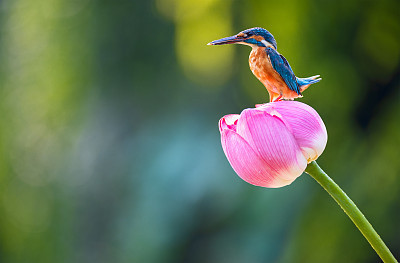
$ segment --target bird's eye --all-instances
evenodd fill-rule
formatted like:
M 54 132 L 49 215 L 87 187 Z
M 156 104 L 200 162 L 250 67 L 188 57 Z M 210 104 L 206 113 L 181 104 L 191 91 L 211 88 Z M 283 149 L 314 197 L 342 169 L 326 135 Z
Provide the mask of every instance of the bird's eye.
M 248 34 L 244 33 L 243 33 L 241 37 L 246 38 L 248 37 Z

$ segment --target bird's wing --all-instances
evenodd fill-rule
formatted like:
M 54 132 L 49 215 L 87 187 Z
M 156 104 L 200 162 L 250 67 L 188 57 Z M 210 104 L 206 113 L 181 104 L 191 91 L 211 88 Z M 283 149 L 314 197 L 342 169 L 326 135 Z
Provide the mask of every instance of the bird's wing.
M 266 52 L 271 62 L 272 66 L 277 73 L 281 76 L 289 88 L 290 89 L 294 91 L 298 94 L 301 95 L 300 89 L 299 88 L 297 84 L 296 77 L 288 62 L 285 57 L 279 54 L 276 50 L 269 47 L 266 47 Z

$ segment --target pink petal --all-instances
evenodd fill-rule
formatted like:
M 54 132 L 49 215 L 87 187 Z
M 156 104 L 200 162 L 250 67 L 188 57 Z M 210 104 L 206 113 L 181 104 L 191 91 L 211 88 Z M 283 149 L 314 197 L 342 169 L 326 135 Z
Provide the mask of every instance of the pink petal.
M 251 184 L 264 187 L 276 188 L 290 184 L 295 178 L 290 180 L 286 180 L 274 172 L 270 170 L 269 166 L 264 161 L 242 137 L 232 130 L 226 129 L 221 132 L 221 140 L 223 149 L 228 160 L 235 171 L 243 180 Z
M 240 115 L 236 114 L 228 114 L 230 115 L 226 115 L 220 119 L 219 124 L 219 128 L 220 132 L 224 129 L 230 129 L 234 131 L 236 131 L 236 124 L 238 119 Z
M 295 101 L 280 101 L 278 102 L 269 103 L 257 108 L 268 111 L 272 110 L 276 111 L 282 115 L 282 119 L 291 131 L 308 162 L 310 162 L 318 158 L 322 153 L 325 148 L 327 141 L 327 133 L 326 128 L 321 118 L 313 108 L 303 103 Z
M 282 120 L 277 115 L 273 116 L 265 111 L 254 109 L 246 109 L 241 114 L 237 126 L 237 133 L 242 136 L 263 160 L 267 164 L 269 169 L 284 179 L 292 181 L 302 174 L 308 164 L 302 153 L 295 139 Z

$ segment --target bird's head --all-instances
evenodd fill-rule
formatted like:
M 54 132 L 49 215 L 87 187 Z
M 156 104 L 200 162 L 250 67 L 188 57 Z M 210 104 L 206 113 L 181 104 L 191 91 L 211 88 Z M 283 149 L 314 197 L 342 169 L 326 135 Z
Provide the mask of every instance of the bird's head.
M 277 47 L 276 41 L 271 33 L 265 29 L 258 27 L 253 28 L 242 31 L 235 35 L 210 42 L 208 45 L 213 45 L 236 44 L 241 44 L 248 45 L 253 47 L 258 46 L 264 47 L 271 46 L 276 49 Z

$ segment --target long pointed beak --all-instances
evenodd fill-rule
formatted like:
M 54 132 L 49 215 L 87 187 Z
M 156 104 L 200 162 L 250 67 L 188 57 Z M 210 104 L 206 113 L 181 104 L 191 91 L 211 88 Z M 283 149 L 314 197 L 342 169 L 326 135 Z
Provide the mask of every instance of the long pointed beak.
M 217 40 L 213 41 L 207 44 L 208 45 L 218 45 L 231 44 L 241 42 L 243 41 L 243 38 L 239 38 L 235 36 L 229 36 L 231 37 L 227 37 Z

